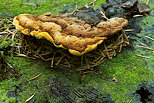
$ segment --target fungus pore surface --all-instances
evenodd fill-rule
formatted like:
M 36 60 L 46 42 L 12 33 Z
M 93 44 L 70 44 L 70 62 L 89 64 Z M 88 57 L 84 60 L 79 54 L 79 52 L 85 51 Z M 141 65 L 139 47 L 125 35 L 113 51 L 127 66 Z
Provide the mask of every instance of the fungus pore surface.
M 128 22 L 126 19 L 122 18 L 113 18 L 106 20 L 108 21 L 103 21 L 95 25 L 92 25 L 85 23 L 85 21 L 80 20 L 76 18 L 71 17 L 64 15 L 55 15 L 48 13 L 46 13 L 42 15 L 21 14 L 18 16 L 14 17 L 13 22 L 14 26 L 15 24 L 16 29 L 20 30 L 23 34 L 27 35 L 31 35 L 36 37 L 40 39 L 40 38 L 44 38 L 48 40 L 53 43 L 56 47 L 61 47 L 69 50 L 70 53 L 74 55 L 81 55 L 94 49 L 106 39 L 107 39 L 108 36 L 111 36 L 120 31 L 123 27 L 127 26 Z

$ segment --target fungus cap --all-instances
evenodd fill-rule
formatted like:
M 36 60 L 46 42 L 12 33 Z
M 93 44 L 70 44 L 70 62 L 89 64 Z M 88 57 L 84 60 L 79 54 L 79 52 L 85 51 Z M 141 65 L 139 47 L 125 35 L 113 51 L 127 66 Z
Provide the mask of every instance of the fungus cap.
M 106 39 L 107 39 L 107 36 L 111 36 L 120 31 L 123 27 L 127 26 L 128 22 L 126 19 L 122 18 L 112 18 L 106 21 L 103 21 L 94 26 L 89 25 L 91 24 L 86 24 L 85 21 L 80 20 L 76 18 L 70 17 L 63 15 L 54 15 L 48 13 L 41 15 L 21 14 L 18 16 L 14 17 L 13 22 L 14 26 L 15 24 L 16 29 L 20 30 L 23 34 L 27 35 L 31 35 L 36 37 L 40 39 L 43 38 L 44 38 L 51 42 L 57 47 L 68 49 L 69 52 L 74 55 L 81 55 L 94 49 Z

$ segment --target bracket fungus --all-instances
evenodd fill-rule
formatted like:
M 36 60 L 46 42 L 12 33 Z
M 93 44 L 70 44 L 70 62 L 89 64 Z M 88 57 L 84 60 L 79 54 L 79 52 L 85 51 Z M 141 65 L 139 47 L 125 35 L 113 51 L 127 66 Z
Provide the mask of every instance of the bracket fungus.
M 21 14 L 18 16 L 14 17 L 13 23 L 17 29 L 21 31 L 23 34 L 27 35 L 31 35 L 36 37 L 40 39 L 40 38 L 44 38 L 48 40 L 53 43 L 56 47 L 61 47 L 69 50 L 70 53 L 74 55 L 81 55 L 94 49 L 106 39 L 109 37 L 107 36 L 111 36 L 120 31 L 123 27 L 127 26 L 128 22 L 127 19 L 121 18 L 113 18 L 106 20 L 108 21 L 103 21 L 95 25 L 92 25 L 85 23 L 85 21 L 80 20 L 76 18 L 67 16 L 65 15 L 55 15 L 48 13 L 46 13 L 42 15 Z

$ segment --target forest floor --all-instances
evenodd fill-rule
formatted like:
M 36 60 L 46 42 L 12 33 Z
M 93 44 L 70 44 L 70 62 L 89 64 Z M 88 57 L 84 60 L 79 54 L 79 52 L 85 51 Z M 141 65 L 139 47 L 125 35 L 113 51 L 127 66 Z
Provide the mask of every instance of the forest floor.
M 3 4 L 0 8 L 0 33 L 3 32 L 5 35 L 0 34 L 0 98 L 0 103 L 23 103 L 27 102 L 32 103 L 87 103 L 102 103 L 102 101 L 107 101 L 104 103 L 113 103 L 113 101 L 117 103 L 140 103 L 142 97 L 138 91 L 144 85 L 148 85 L 148 87 L 154 88 L 154 23 L 154 6 L 150 4 L 151 13 L 147 16 L 140 17 L 137 19 L 135 24 L 141 28 L 141 31 L 135 35 L 130 35 L 129 39 L 131 44 L 130 46 L 125 48 L 116 56 L 111 59 L 107 60 L 98 66 L 94 68 L 90 71 L 83 72 L 77 71 L 72 68 L 61 68 L 55 69 L 51 68 L 51 62 L 46 62 L 40 59 L 33 59 L 15 56 L 15 55 L 11 53 L 14 50 L 9 48 L 19 42 L 18 38 L 13 40 L 6 37 L 11 34 L 4 33 L 3 28 L 9 26 L 9 29 L 14 28 L 12 24 L 10 24 L 10 18 L 23 13 L 37 14 L 41 14 L 49 11 L 55 14 L 61 13 L 65 11 L 70 12 L 74 10 L 76 6 L 81 7 L 87 3 L 86 0 L 83 1 L 77 0 L 76 1 L 72 0 L 68 2 L 63 0 L 53 0 L 55 1 L 45 0 L 42 2 L 39 0 L 29 0 L 25 1 L 11 0 L 6 1 L 2 1 L 0 4 Z M 103 2 L 98 0 L 94 8 L 98 8 Z M 151 49 L 143 48 L 143 44 L 147 44 L 145 45 Z

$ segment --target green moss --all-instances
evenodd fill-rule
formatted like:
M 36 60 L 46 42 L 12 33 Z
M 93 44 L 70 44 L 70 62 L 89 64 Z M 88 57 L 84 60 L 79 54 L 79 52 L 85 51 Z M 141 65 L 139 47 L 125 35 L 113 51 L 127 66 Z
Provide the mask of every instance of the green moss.
M 42 93 L 46 85 L 44 85 L 45 81 L 49 78 L 53 78 L 58 77 L 65 79 L 63 80 L 67 79 L 67 78 L 69 74 L 65 73 L 68 71 L 60 71 L 52 70 L 50 67 L 50 63 L 43 62 L 42 60 L 34 60 L 18 57 L 7 56 L 7 59 L 10 64 L 17 69 L 19 69 L 22 76 L 20 78 L 20 83 L 22 83 L 23 87 L 21 88 L 25 91 L 19 92 L 19 98 L 16 99 L 22 103 L 24 103 L 26 99 L 27 99 L 32 95 L 35 93 L 41 97 L 35 98 L 37 101 L 45 99 Z M 43 74 L 34 80 L 28 82 L 28 80 L 37 75 L 39 74 Z M 50 103 L 55 103 L 56 100 L 54 99 L 49 100 L 53 102 Z M 12 80 L 9 85 L 12 86 L 13 86 L 11 82 L 15 82 Z M 39 86 L 39 90 L 38 88 L 37 86 Z M 7 87 L 4 89 L 8 89 Z M 76 77 L 78 75 L 77 73 Z M 74 77 L 73 80 L 75 80 Z M 74 83 L 71 81 L 70 81 L 70 82 Z
M 17 81 L 14 77 L 7 80 L 0 82 L 0 103 L 15 103 L 17 99 L 21 103 L 25 103 L 25 100 L 35 93 L 39 95 L 39 97 L 36 97 L 38 102 L 43 97 L 41 94 L 43 90 L 40 91 L 40 88 L 45 88 L 44 83 L 46 79 L 51 78 L 60 78 L 65 81 L 67 81 L 73 87 L 83 88 L 83 86 L 88 87 L 90 86 L 96 88 L 102 95 L 106 94 L 110 94 L 113 99 L 118 103 L 135 103 L 134 96 L 133 94 L 137 88 L 140 83 L 152 81 L 154 77 L 153 75 L 154 71 L 152 67 L 153 67 L 154 57 L 154 51 L 146 50 L 142 48 L 135 50 L 135 51 L 124 50 L 111 60 L 107 60 L 101 65 L 96 70 L 99 76 L 95 75 L 94 73 L 90 73 L 86 75 L 83 79 L 83 83 L 81 85 L 79 81 L 82 75 L 72 70 L 61 69 L 57 70 L 50 68 L 50 63 L 39 60 L 25 59 L 27 58 L 8 56 L 6 57 L 7 61 L 14 67 L 19 70 L 21 76 Z M 22 13 L 41 14 L 47 12 L 57 13 L 69 8 L 72 12 L 75 8 L 76 3 L 78 7 L 85 5 L 87 0 L 82 0 L 84 1 L 78 0 L 74 1 L 74 0 L 69 1 L 61 0 L 58 1 L 54 0 L 44 0 L 44 2 L 41 0 L 10 0 L 4 1 L 4 0 L 0 2 L 1 7 L 0 8 L 0 13 L 5 13 L 13 15 L 17 15 Z M 153 31 L 146 31 L 146 27 L 151 27 L 154 25 L 152 21 L 154 19 L 151 15 L 151 17 L 146 17 L 143 21 L 143 31 L 139 34 L 143 39 L 145 35 L 152 36 Z M 19 86 L 17 85 L 22 84 L 22 91 L 18 92 L 18 98 L 11 98 L 7 97 L 7 92 L 15 89 L 15 86 Z M 12 42 L 6 39 L 7 40 L 0 41 L 0 48 L 5 48 L 9 46 Z M 149 59 L 145 59 L 137 56 L 137 54 L 148 54 Z M 39 74 L 42 73 L 39 77 L 34 80 L 28 81 L 31 78 Z M 96 8 L 101 5 L 102 1 L 97 0 Z M 50 103 L 56 103 L 56 99 L 52 99 Z M 111 79 L 115 78 L 119 81 L 116 83 Z M 153 43 L 151 40 L 149 45 L 153 48 Z M 38 87 L 36 87 L 39 86 L 39 90 Z
M 144 61 L 144 60 L 139 57 L 135 56 L 137 55 L 130 51 L 124 51 L 124 52 L 120 54 L 115 58 L 107 61 L 98 68 L 100 68 L 99 73 L 100 76 L 99 77 L 92 75 L 86 76 L 86 80 L 85 78 L 86 83 L 85 84 L 89 86 L 93 86 L 101 89 L 99 89 L 102 94 L 106 94 L 107 93 L 111 94 L 112 98 L 118 103 L 126 102 L 127 103 L 126 101 L 133 101 L 133 98 L 135 97 L 131 97 L 137 88 L 139 84 L 143 83 L 144 82 L 148 82 L 152 81 L 154 77 L 153 74 L 146 65 Z M 116 78 L 118 82 L 117 83 L 113 81 L 112 82 L 112 78 Z
M 68 0 L 43 0 L 45 1 L 41 0 L 10 0 L 4 1 L 4 0 L 0 2 L 1 7 L 0 8 L 0 15 L 5 15 L 9 16 L 11 15 L 13 16 L 25 13 L 36 14 L 42 14 L 48 12 L 55 13 L 53 14 L 58 14 L 60 12 L 64 11 L 73 12 L 76 8 L 77 7 L 83 7 L 81 6 L 88 4 L 86 3 L 90 3 L 86 1 L 88 0 L 72 0 L 66 1 Z M 96 7 L 100 7 L 101 3 L 105 2 L 105 0 L 101 1 L 96 2 L 95 8 Z
M 7 97 L 8 94 L 9 89 L 10 91 L 14 89 L 13 85 L 19 84 L 17 83 L 19 82 L 12 80 L 14 79 L 9 78 L 11 79 L 0 82 L 0 102 L 3 103 L 16 103 L 16 99 L 14 98 L 8 98 L 8 95 Z
M 152 73 L 145 64 L 144 60 L 139 57 L 138 57 L 131 51 L 127 51 L 125 50 L 116 57 L 114 59 L 104 62 L 101 66 L 100 65 L 98 70 L 99 76 L 98 76 L 94 74 L 87 74 L 83 80 L 82 86 L 79 82 L 80 75 L 78 73 L 74 72 L 69 72 L 65 70 L 52 70 L 49 63 L 44 62 L 40 60 L 34 60 L 18 57 L 12 57 L 8 56 L 7 59 L 12 65 L 18 69 L 20 69 L 20 72 L 22 75 L 19 82 L 15 81 L 12 79 L 8 81 L 5 81 L 8 83 L 9 87 L 6 87 L 2 89 L 6 91 L 5 92 L 9 90 L 8 88 L 12 86 L 20 83 L 24 84 L 23 85 L 22 89 L 25 91 L 20 92 L 19 94 L 20 98 L 17 99 L 22 103 L 28 98 L 35 93 L 39 94 L 41 92 L 36 86 L 36 85 L 41 87 L 39 88 L 44 88 L 44 81 L 48 78 L 54 78 L 56 77 L 61 78 L 65 81 L 66 80 L 73 87 L 79 87 L 79 88 L 83 86 L 88 87 L 90 86 L 95 88 L 98 89 L 101 94 L 110 94 L 113 99 L 114 100 L 118 103 L 124 102 L 127 103 L 133 103 L 134 99 L 133 94 L 137 88 L 140 83 L 152 81 L 154 77 Z M 29 79 L 41 73 L 42 73 L 42 75 L 34 80 L 27 82 Z M 115 78 L 119 81 L 116 83 L 112 81 L 112 78 Z M 38 99 L 44 97 L 40 96 L 42 97 L 38 97 Z M 54 98 L 53 101 L 55 101 Z
M 9 38 L 3 38 L 5 39 L 0 39 L 0 49 L 4 48 L 8 48 L 6 47 L 11 46 L 12 42 Z
M 151 38 L 154 38 L 154 21 L 153 23 L 154 17 L 153 18 L 154 12 L 154 5 L 152 5 L 152 2 L 150 5 L 151 11 L 149 15 L 149 16 L 144 17 L 144 19 L 142 21 L 140 26 L 142 27 L 142 31 L 138 34 L 136 34 L 140 37 L 139 38 L 136 43 L 136 44 L 140 45 L 138 44 L 143 43 L 145 44 L 149 47 L 153 49 L 154 49 L 154 41 L 151 40 L 145 37 L 147 36 Z M 154 60 L 154 51 L 152 50 L 147 50 L 149 49 L 135 47 L 136 51 L 137 54 L 142 55 L 148 57 L 148 59 L 144 58 L 146 59 L 144 59 L 147 64 L 147 65 L 151 71 L 152 72 L 154 73 L 153 66 L 154 68 L 154 62 L 153 64 Z

